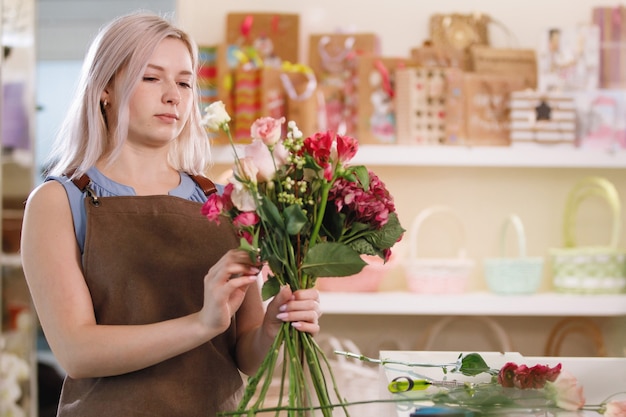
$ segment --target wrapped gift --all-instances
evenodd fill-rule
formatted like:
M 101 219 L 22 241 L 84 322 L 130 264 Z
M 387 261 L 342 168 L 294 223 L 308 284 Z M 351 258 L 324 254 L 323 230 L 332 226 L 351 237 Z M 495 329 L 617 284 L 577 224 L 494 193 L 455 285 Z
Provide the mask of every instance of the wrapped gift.
M 512 92 L 510 104 L 510 138 L 513 143 L 532 142 L 548 144 L 553 143 L 565 143 L 574 145 L 577 137 L 576 110 L 574 95 L 570 93 L 544 93 L 534 90 Z
M 576 93 L 575 97 L 577 116 L 579 146 L 586 148 L 602 149 L 611 151 L 626 148 L 626 121 L 623 116 L 626 112 L 626 91 L 601 89 L 591 91 Z
M 396 71 L 410 65 L 409 61 L 402 57 L 389 57 L 363 56 L 358 59 L 358 138 L 360 143 L 377 144 L 391 144 L 396 143 L 396 113 L 394 107 L 394 97 L 396 93 L 395 76 Z
M 600 44 L 599 57 L 599 87 L 607 89 L 623 88 L 626 87 L 626 8 L 621 5 L 617 5 L 610 7 L 594 7 L 592 13 L 592 22 L 599 27 Z
M 286 115 L 284 90 L 280 78 L 282 71 L 278 68 L 269 67 L 251 68 L 243 66 L 234 70 L 233 106 L 234 110 L 233 115 L 234 127 L 232 132 L 233 140 L 240 143 L 248 143 L 250 139 L 250 129 L 253 122 L 260 117 L 267 117 L 280 118 Z
M 309 63 L 317 78 L 320 89 L 324 112 L 319 126 L 321 130 L 331 130 L 342 134 L 357 135 L 358 131 L 358 97 L 357 93 L 358 81 L 358 57 L 370 55 L 379 56 L 380 52 L 379 40 L 376 34 L 370 33 L 356 33 L 352 34 L 340 33 L 332 33 L 328 34 L 311 34 L 309 40 Z
M 436 145 L 445 142 L 445 103 L 447 94 L 446 73 L 455 69 L 410 67 L 396 70 L 396 91 L 395 100 L 396 126 L 398 143 L 416 145 Z
M 537 87 L 537 66 L 536 51 L 532 49 L 508 48 L 497 48 L 478 45 L 471 48 L 470 52 L 472 63 L 473 71 L 477 73 L 486 74 L 513 75 L 521 75 L 524 79 L 524 84 L 525 88 L 534 89 Z
M 309 134 L 318 130 L 319 120 L 319 115 L 321 108 L 316 77 L 312 70 L 309 66 L 302 64 L 292 64 L 284 62 L 282 67 L 281 80 L 286 98 L 286 109 L 287 119 L 295 122 L 300 130 Z
M 216 45 L 203 45 L 199 46 L 199 66 L 198 71 L 199 103 L 202 112 L 210 104 L 216 101 L 222 101 L 225 105 L 228 113 L 233 115 L 232 90 L 232 73 L 228 58 L 228 48 L 226 44 L 220 44 Z M 211 132 L 213 143 L 227 143 L 228 139 L 224 132 Z
M 566 28 L 555 27 L 546 30 L 541 39 L 538 54 L 538 89 L 543 92 L 550 91 L 576 91 L 594 89 L 598 88 L 599 82 L 600 31 L 597 25 L 581 25 L 576 27 Z
M 448 79 L 448 91 L 449 95 L 446 101 L 446 136 L 445 143 L 451 145 L 482 146 L 510 146 L 509 121 L 509 109 L 511 94 L 524 88 L 524 76 L 468 73 L 461 74 L 453 74 Z
M 298 14 L 280 13 L 239 12 L 228 14 L 226 20 L 226 43 L 241 48 L 252 48 L 259 53 L 259 57 L 266 65 L 277 66 L 283 61 L 297 62 L 299 58 L 299 39 L 300 23 Z

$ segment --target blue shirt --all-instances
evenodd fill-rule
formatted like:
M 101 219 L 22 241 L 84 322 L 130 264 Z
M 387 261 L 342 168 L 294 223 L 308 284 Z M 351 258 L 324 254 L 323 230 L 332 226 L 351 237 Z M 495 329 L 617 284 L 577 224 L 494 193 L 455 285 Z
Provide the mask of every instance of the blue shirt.
M 50 176 L 45 181 L 55 180 L 61 183 L 64 187 L 67 193 L 72 214 L 77 241 L 82 255 L 84 247 L 86 228 L 86 212 L 84 204 L 86 193 L 84 193 L 66 177 Z M 88 170 L 86 174 L 91 180 L 90 187 L 97 197 L 130 196 L 136 196 L 134 188 L 116 182 L 103 175 L 95 166 Z M 200 203 L 204 203 L 207 198 L 202 190 L 188 174 L 184 173 L 180 173 L 180 184 L 167 194 L 173 196 Z M 223 188 L 218 186 L 218 192 L 221 193 Z

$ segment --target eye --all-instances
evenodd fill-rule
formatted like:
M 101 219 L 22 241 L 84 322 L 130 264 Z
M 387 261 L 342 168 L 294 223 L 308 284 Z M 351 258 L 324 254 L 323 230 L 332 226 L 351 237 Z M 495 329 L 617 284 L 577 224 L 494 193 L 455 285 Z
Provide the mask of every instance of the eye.
M 190 88 L 188 89 L 192 88 L 191 83 L 187 82 L 182 81 L 184 82 L 179 82 L 178 84 L 183 87 L 186 88 Z
M 144 76 L 143 79 L 143 81 L 151 82 L 159 80 L 155 77 L 151 76 Z

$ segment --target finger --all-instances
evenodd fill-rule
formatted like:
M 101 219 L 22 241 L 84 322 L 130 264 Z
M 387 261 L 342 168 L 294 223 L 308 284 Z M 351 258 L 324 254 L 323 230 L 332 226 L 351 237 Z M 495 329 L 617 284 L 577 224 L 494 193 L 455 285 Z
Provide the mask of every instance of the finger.
M 318 324 L 318 320 L 319 316 L 317 312 L 313 310 L 308 310 L 302 311 L 282 311 L 276 315 L 276 318 L 285 322 L 305 322 L 314 324 Z
M 291 326 L 295 328 L 299 331 L 305 332 L 314 335 L 318 334 L 320 330 L 320 326 L 317 324 L 305 322 L 293 322 L 292 321 Z

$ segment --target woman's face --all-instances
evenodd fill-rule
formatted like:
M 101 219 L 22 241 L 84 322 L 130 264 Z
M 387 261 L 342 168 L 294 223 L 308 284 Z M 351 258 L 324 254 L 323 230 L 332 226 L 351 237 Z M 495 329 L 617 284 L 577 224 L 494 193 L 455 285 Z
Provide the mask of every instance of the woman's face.
M 191 56 L 186 46 L 180 39 L 166 38 L 159 45 L 149 60 L 142 78 L 131 95 L 129 106 L 129 123 L 128 142 L 153 146 L 161 146 L 168 143 L 177 138 L 190 116 L 193 104 L 193 87 L 194 77 Z

